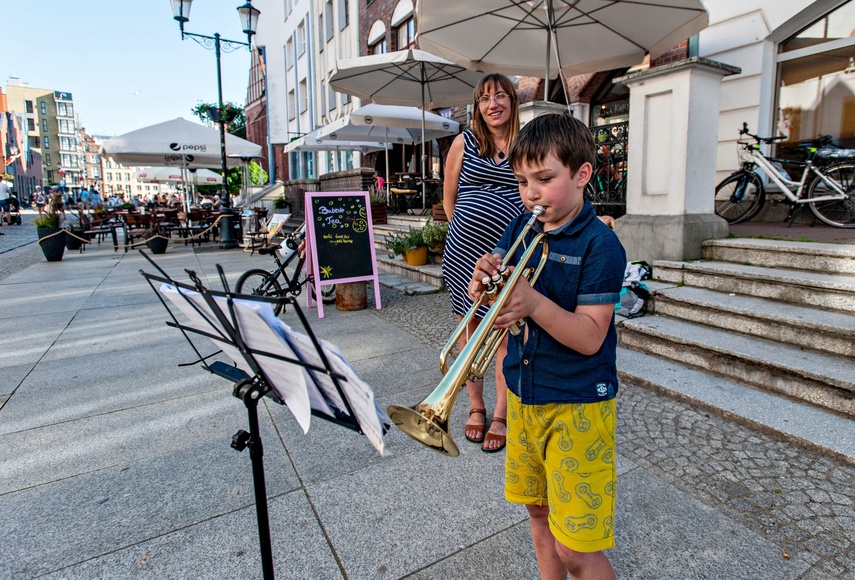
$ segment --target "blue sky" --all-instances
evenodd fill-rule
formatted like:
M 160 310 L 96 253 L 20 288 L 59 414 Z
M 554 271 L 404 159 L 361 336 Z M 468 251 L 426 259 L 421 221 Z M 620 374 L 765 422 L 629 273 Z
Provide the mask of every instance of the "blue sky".
M 197 120 L 190 110 L 200 101 L 213 102 L 217 101 L 216 62 L 214 51 L 203 48 L 190 39 L 181 41 L 178 23 L 173 19 L 169 0 L 9 0 L 3 2 L 0 62 L 0 82 L 4 87 L 9 76 L 17 77 L 32 87 L 71 92 L 82 125 L 91 134 L 113 136 L 178 117 Z M 195 0 L 185 31 L 208 35 L 218 32 L 223 38 L 245 41 L 236 9 L 245 0 Z M 244 105 L 251 54 L 242 46 L 238 51 L 222 55 L 223 99 Z

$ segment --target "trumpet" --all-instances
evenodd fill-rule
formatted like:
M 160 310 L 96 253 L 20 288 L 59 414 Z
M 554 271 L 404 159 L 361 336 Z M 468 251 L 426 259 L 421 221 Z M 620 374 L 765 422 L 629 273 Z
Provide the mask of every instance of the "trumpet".
M 482 281 L 486 289 L 463 318 L 440 353 L 440 368 L 444 377 L 437 387 L 424 399 L 413 407 L 392 404 L 387 410 L 390 419 L 406 434 L 435 451 L 451 457 L 459 456 L 459 449 L 449 433 L 448 424 L 455 399 L 468 379 L 475 380 L 482 378 L 509 330 L 493 328 L 495 321 L 507 302 L 519 279 L 524 276 L 533 286 L 546 264 L 548 257 L 548 244 L 543 233 L 538 233 L 524 250 L 513 273 L 504 267 L 492 277 L 485 277 Z M 493 301 L 486 315 L 455 358 L 452 354 L 481 305 Z M 512 257 L 544 210 L 542 206 L 535 206 L 530 219 L 507 253 L 506 259 Z M 539 246 L 541 255 L 536 267 L 525 267 Z M 520 321 L 509 329 L 514 334 L 521 330 L 524 321 Z M 450 355 L 454 363 L 448 365 Z

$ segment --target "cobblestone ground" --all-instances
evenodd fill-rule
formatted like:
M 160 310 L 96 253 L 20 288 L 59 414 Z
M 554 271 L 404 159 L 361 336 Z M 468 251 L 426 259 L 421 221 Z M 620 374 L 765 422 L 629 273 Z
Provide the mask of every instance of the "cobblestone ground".
M 622 383 L 618 409 L 618 451 L 634 463 L 780 546 L 783 558 L 801 559 L 811 566 L 805 579 L 854 578 L 855 572 L 855 468 L 798 446 L 788 443 L 636 385 Z M 438 349 L 442 348 L 456 325 L 446 294 L 406 297 L 396 292 L 382 289 L 383 310 L 372 311 Z
M 780 546 L 783 556 L 803 560 L 811 566 L 804 579 L 855 578 L 855 468 L 798 446 L 788 443 L 636 385 L 623 383 L 619 397 L 618 451 L 634 463 Z M 367 312 L 380 316 L 440 350 L 456 326 L 456 318 L 451 314 L 447 295 L 404 296 L 395 291 L 384 288 L 380 291 L 384 307 L 379 311 L 369 308 Z M 0 256 L 0 280 L 42 258 L 38 245 Z

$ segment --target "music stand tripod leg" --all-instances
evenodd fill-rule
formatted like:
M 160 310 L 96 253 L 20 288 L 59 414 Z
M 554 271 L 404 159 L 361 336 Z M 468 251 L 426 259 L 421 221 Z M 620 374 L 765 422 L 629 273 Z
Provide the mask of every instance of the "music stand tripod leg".
M 257 406 L 262 397 L 269 391 L 269 387 L 262 381 L 250 379 L 236 383 L 232 395 L 242 400 L 247 408 L 250 432 L 240 430 L 233 436 L 231 446 L 238 451 L 242 451 L 249 446 L 256 503 L 257 520 L 263 575 L 264 580 L 273 580 L 274 574 L 266 488 L 263 461 L 263 449 L 258 420 Z

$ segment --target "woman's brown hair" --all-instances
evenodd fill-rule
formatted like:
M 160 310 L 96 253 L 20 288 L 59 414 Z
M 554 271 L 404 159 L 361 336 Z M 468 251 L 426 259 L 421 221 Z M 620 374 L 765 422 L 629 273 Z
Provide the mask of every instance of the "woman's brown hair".
M 491 85 L 495 86 L 497 90 L 508 94 L 510 99 L 511 111 L 510 125 L 507 137 L 507 144 L 508 148 L 519 131 L 519 104 L 517 92 L 511 80 L 502 74 L 494 73 L 485 76 L 479 81 L 474 90 L 473 94 L 474 112 L 472 120 L 472 131 L 478 145 L 478 152 L 481 157 L 493 157 L 497 151 L 480 109 L 479 100 Z

